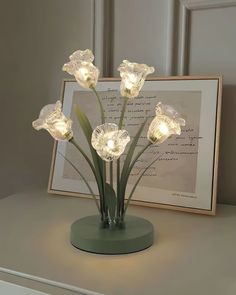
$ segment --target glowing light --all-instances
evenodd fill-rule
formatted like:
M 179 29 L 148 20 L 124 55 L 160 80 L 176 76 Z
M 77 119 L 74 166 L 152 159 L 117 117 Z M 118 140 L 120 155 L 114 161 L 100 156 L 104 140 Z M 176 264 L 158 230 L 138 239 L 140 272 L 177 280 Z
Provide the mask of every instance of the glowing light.
M 169 133 L 169 128 L 167 124 L 165 122 L 161 122 L 159 126 L 159 131 L 164 135 L 168 135 Z
M 162 103 L 158 103 L 156 107 L 156 116 L 152 121 L 150 125 L 148 130 L 147 137 L 152 143 L 158 143 L 158 144 L 163 142 L 170 136 L 175 134 L 180 135 L 181 133 L 181 126 L 185 126 L 185 120 L 182 118 L 180 116 L 173 108 L 167 105 L 163 105 Z
M 69 73 L 70 74 L 75 76 L 75 78 L 80 85 L 85 88 L 92 88 L 96 86 L 99 74 L 99 72 L 98 68 L 93 65 L 92 63 L 94 59 L 94 56 L 91 50 L 87 49 L 83 51 L 79 50 L 75 52 L 69 57 L 70 61 L 63 66 L 63 70 Z
M 147 75 L 153 73 L 155 68 L 151 67 L 150 67 L 145 64 L 132 63 L 127 60 L 124 60 L 120 65 L 118 69 L 119 72 L 120 70 L 121 81 L 120 92 L 121 90 L 121 95 L 128 98 L 132 98 L 137 97 L 143 85 Z
M 48 131 L 52 137 L 56 140 L 69 140 L 73 137 L 73 133 L 71 128 L 72 124 L 71 120 L 65 117 L 65 116 L 62 112 L 62 106 L 60 101 L 58 101 L 54 104 L 52 104 L 44 106 L 41 111 L 38 119 L 33 122 L 32 124 L 35 129 L 38 130 L 44 129 Z
M 119 130 L 117 125 L 112 123 L 106 123 L 104 124 L 96 127 L 93 132 L 92 135 L 91 142 L 93 147 L 97 152 L 100 157 L 104 160 L 108 162 L 111 161 L 118 159 L 124 151 L 126 146 L 130 140 L 129 133 L 125 130 Z
M 115 145 L 115 144 L 114 140 L 110 139 L 107 141 L 107 145 L 110 149 L 114 149 Z
M 88 76 L 89 72 L 87 68 L 85 67 L 81 67 L 78 72 L 79 72 L 80 75 L 86 77 Z

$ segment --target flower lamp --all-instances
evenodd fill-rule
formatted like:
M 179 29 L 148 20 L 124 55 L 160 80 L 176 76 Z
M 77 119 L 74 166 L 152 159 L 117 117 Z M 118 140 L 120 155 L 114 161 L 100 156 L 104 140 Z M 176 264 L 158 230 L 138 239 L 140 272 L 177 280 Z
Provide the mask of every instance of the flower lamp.
M 113 161 L 118 159 L 124 151 L 126 146 L 130 140 L 129 133 L 125 130 L 118 130 L 118 126 L 116 124 L 112 123 L 106 123 L 104 124 L 96 127 L 93 132 L 92 135 L 91 142 L 93 147 L 97 152 L 98 154 L 103 160 L 108 162 Z
M 91 88 L 96 86 L 99 74 L 99 70 L 92 64 L 94 57 L 93 53 L 88 49 L 84 51 L 79 50 L 75 52 L 69 57 L 70 61 L 63 66 L 63 70 L 69 73 L 70 74 L 75 76 L 75 78 L 80 85 L 85 88 Z
M 170 106 L 166 105 L 163 105 L 160 101 L 156 106 L 156 115 L 149 127 L 147 136 L 149 140 L 153 143 L 159 143 L 159 144 L 163 142 L 171 135 L 180 135 L 181 133 L 181 126 L 185 126 L 185 120 L 181 118 L 179 114 Z
M 122 79 L 120 89 L 122 97 L 133 98 L 137 97 L 145 81 L 146 76 L 154 72 L 154 67 L 150 67 L 145 64 L 132 63 L 127 60 L 123 60 L 123 64 L 122 62 L 117 71 L 120 71 L 120 75 Z
M 43 108 L 40 113 L 39 118 L 32 123 L 33 127 L 37 130 L 44 129 L 48 131 L 55 140 L 70 140 L 73 136 L 73 132 L 71 128 L 72 126 L 72 122 L 71 120 L 66 118 L 62 112 L 62 105 L 60 101 L 58 101 L 54 104 L 51 104 L 44 107 Z
M 121 254 L 139 251 L 151 246 L 153 242 L 153 226 L 149 221 L 137 216 L 131 216 L 126 214 L 130 202 L 138 184 L 144 174 L 158 158 L 148 165 L 142 172 L 128 196 L 126 190 L 130 174 L 141 155 L 153 144 L 161 144 L 172 135 L 181 134 L 181 127 L 185 125 L 185 121 L 172 107 L 159 102 L 156 107 L 154 119 L 150 123 L 147 134 L 146 144 L 136 152 L 137 143 L 147 123 L 148 117 L 141 123 L 132 140 L 127 130 L 123 129 L 124 116 L 128 100 L 137 97 L 145 81 L 146 76 L 154 72 L 154 68 L 143 64 L 134 63 L 124 60 L 119 67 L 121 79 L 120 91 L 123 98 L 123 106 L 121 110 L 119 124 L 117 125 L 111 122 L 106 122 L 103 105 L 96 88 L 99 71 L 93 64 L 94 56 L 89 49 L 83 51 L 79 50 L 70 55 L 70 61 L 63 66 L 63 70 L 74 76 L 76 80 L 82 87 L 91 89 L 97 98 L 101 115 L 101 125 L 92 127 L 88 118 L 78 104 L 74 109 L 80 126 L 88 143 L 89 150 L 85 151 L 73 137 L 72 121 L 63 114 L 61 102 L 45 106 L 41 111 L 38 119 L 33 122 L 33 127 L 37 130 L 44 129 L 48 131 L 55 140 L 66 141 L 74 145 L 78 152 L 87 162 L 96 181 L 99 197 L 96 196 L 82 171 L 71 162 L 63 155 L 65 159 L 78 173 L 86 185 L 94 200 L 98 211 L 97 215 L 89 216 L 79 219 L 72 224 L 70 239 L 73 246 L 85 251 L 103 254 Z M 121 164 L 120 157 L 126 149 L 124 160 Z

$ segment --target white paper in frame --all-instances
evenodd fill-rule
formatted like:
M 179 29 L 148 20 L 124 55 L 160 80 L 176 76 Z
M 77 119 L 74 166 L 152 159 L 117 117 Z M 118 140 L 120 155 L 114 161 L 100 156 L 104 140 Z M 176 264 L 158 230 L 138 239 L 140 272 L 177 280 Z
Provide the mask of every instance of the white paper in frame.
M 160 146 L 152 145 L 150 149 L 140 158 L 129 179 L 127 190 L 127 196 L 141 171 L 156 157 L 160 157 L 158 161 L 147 170 L 132 199 L 132 204 L 170 209 L 203 214 L 214 215 L 216 208 L 217 177 L 221 105 L 222 85 L 222 77 L 218 76 L 203 77 L 193 76 L 180 76 L 182 77 L 153 78 L 146 81 L 138 97 L 129 101 L 126 112 L 124 129 L 128 130 L 132 137 L 139 126 L 148 115 L 149 119 L 138 145 L 137 150 L 147 142 L 146 134 L 149 123 L 155 114 L 155 105 L 160 101 L 165 104 L 171 105 L 187 120 L 180 136 L 173 136 Z M 50 193 L 90 198 L 90 196 L 86 186 L 69 163 L 65 161 L 61 154 L 67 157 L 82 171 L 93 190 L 97 193 L 97 188 L 91 172 L 77 150 L 69 142 L 55 142 L 52 160 L 48 190 Z M 63 111 L 66 116 L 72 118 L 73 124 L 74 137 L 87 152 L 88 146 L 73 112 L 73 106 L 78 103 L 88 117 L 93 128 L 100 124 L 100 114 L 97 102 L 92 91 L 81 87 L 73 80 L 64 80 L 62 88 L 62 95 Z M 118 122 L 122 103 L 119 90 L 120 84 L 119 79 L 113 78 L 99 79 L 99 81 L 96 88 L 102 99 L 106 113 L 106 122 Z

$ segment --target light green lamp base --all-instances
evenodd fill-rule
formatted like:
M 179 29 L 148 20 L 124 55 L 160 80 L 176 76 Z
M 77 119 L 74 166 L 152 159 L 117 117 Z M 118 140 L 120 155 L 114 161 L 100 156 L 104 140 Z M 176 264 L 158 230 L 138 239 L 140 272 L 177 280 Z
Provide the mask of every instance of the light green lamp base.
M 100 221 L 100 217 L 96 215 L 92 216 L 89 216 L 78 220 L 73 223 L 71 227 L 71 237 L 70 237 L 72 245 L 82 250 L 89 252 L 100 254 L 125 254 L 140 251 L 145 249 L 149 247 L 153 244 L 153 225 L 148 221 L 142 218 L 134 216 L 126 216 L 125 221 L 125 228 L 121 229 L 117 228 L 113 229 L 105 228 L 99 228 Z

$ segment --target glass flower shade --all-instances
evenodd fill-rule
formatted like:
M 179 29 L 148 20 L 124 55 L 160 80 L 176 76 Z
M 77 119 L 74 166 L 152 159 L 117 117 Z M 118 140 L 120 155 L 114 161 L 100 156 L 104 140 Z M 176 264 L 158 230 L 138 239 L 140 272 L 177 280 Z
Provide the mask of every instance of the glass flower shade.
M 129 62 L 128 60 L 123 60 L 118 69 L 118 71 L 120 71 L 121 80 L 121 84 L 120 88 L 121 94 L 123 97 L 132 98 L 137 97 L 145 81 L 147 75 L 153 73 L 154 71 L 154 67 L 150 67 L 145 64 L 141 64 Z
M 156 107 L 156 115 L 155 117 L 151 123 L 148 130 L 147 137 L 152 143 L 157 143 L 159 144 L 165 141 L 169 136 L 174 135 L 180 135 L 181 133 L 181 126 L 185 126 L 185 119 L 181 118 L 177 111 L 174 110 L 171 106 L 167 105 L 163 105 L 163 104 L 159 102 Z
M 70 140 L 73 136 L 73 132 L 71 128 L 72 124 L 71 120 L 65 117 L 65 116 L 62 112 L 62 105 L 60 101 L 58 101 L 54 104 L 51 104 L 44 106 L 40 112 L 39 117 L 39 118 L 32 123 L 32 126 L 37 130 L 39 130 L 44 129 L 48 131 L 52 137 L 56 140 Z
M 70 74 L 75 76 L 75 78 L 80 85 L 85 88 L 93 88 L 96 86 L 98 79 L 99 76 L 99 72 L 98 68 L 93 65 L 94 56 L 91 50 L 87 49 L 83 51 L 79 50 L 75 52 L 69 57 L 70 61 L 63 66 L 63 71 L 65 71 L 69 73 Z
M 104 124 L 96 127 L 93 132 L 92 135 L 91 142 L 93 147 L 97 152 L 100 157 L 105 161 L 109 162 L 118 159 L 124 151 L 126 146 L 130 140 L 130 136 L 126 130 L 118 130 L 118 126 L 116 124 L 110 123 L 106 123 Z

